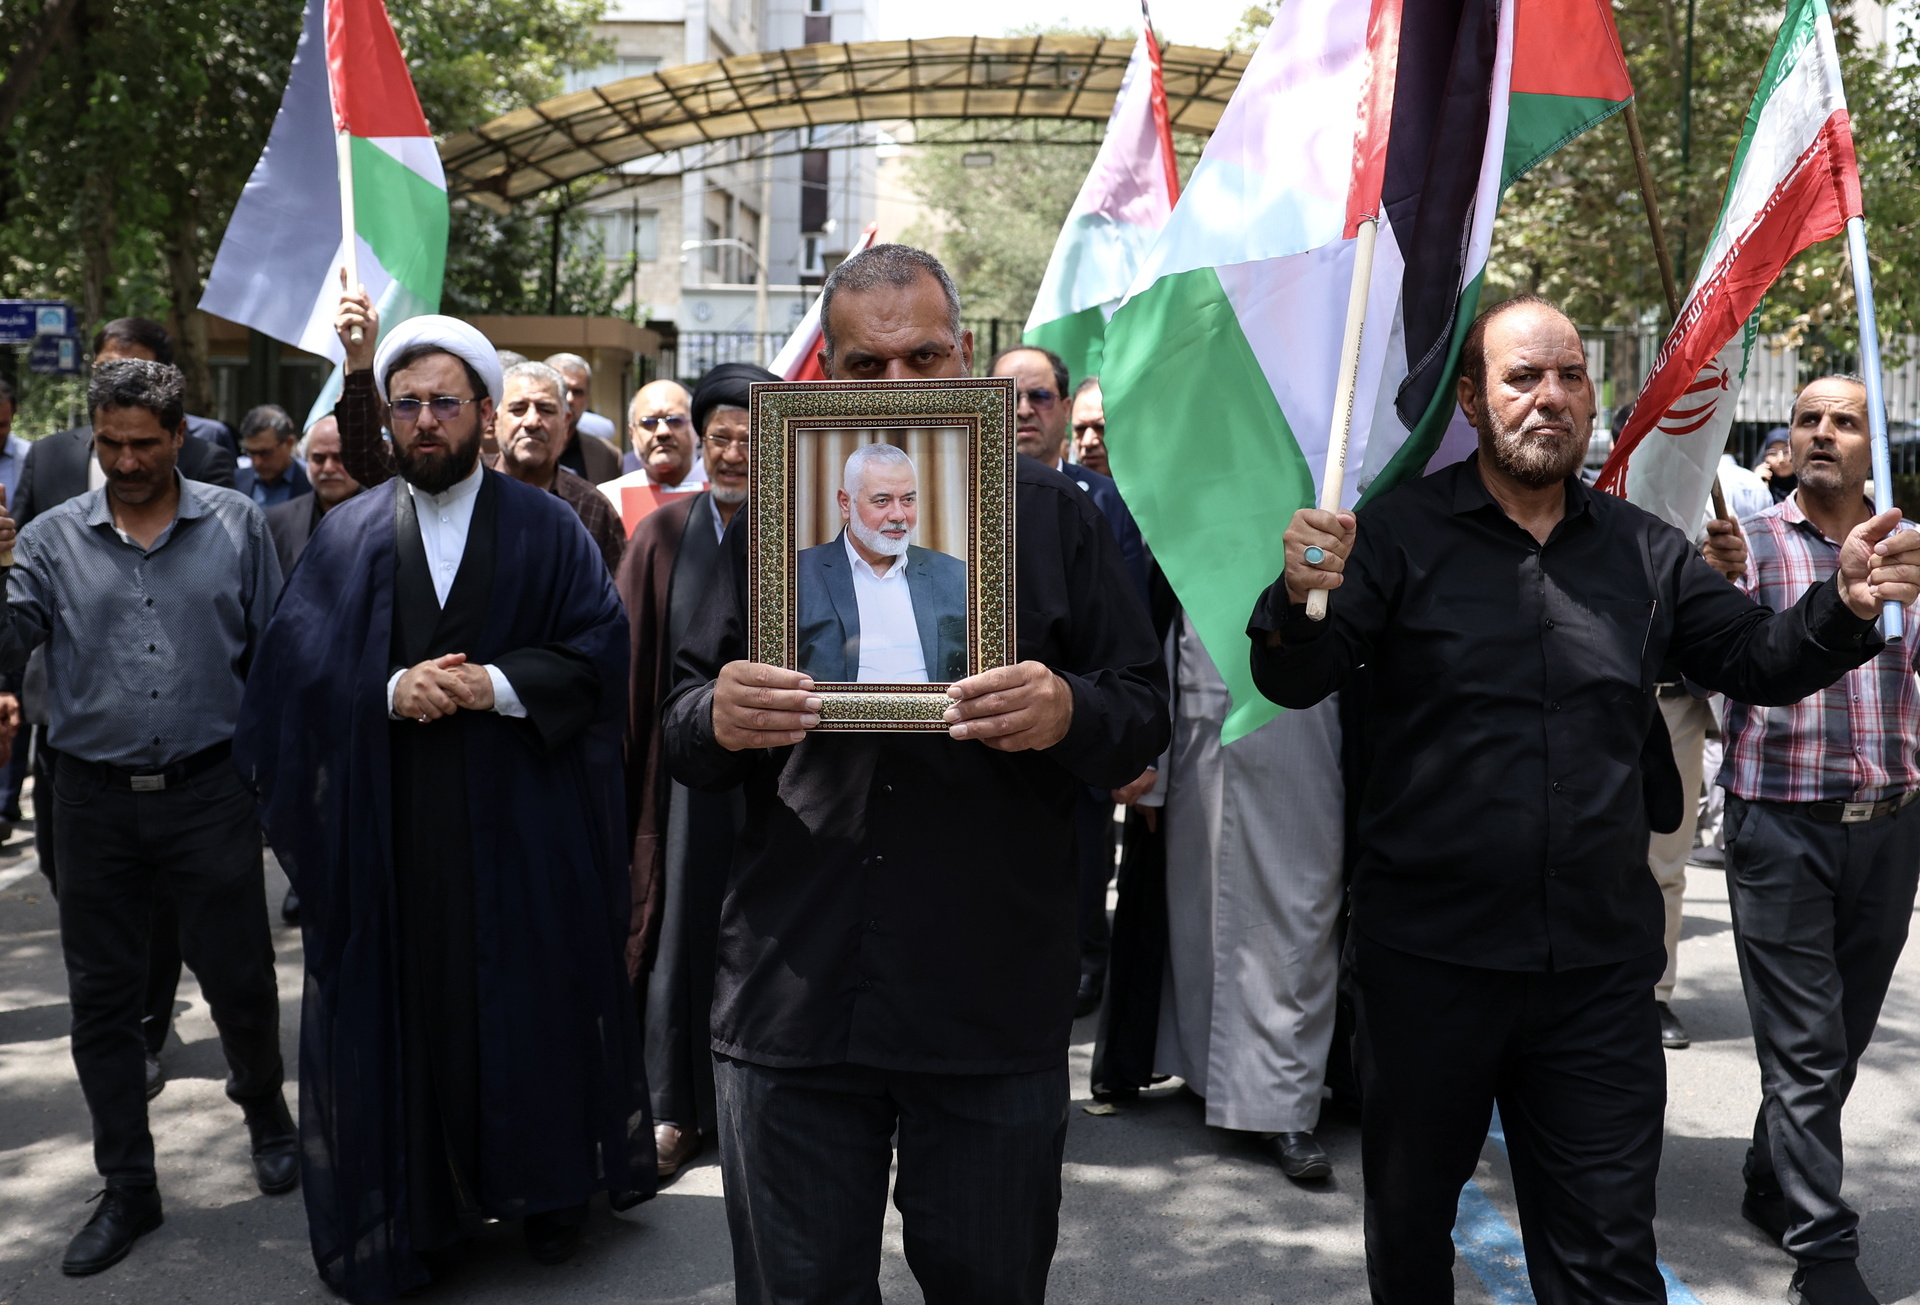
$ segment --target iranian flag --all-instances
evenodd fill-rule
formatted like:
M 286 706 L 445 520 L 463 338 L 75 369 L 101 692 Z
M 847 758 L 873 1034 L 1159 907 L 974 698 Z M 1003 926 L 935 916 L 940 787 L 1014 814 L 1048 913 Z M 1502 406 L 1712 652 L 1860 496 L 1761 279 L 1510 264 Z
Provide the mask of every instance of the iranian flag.
M 1178 198 L 1179 185 L 1159 48 L 1149 22 L 1143 22 L 1143 31 L 1131 55 L 1099 151 L 1059 235 L 1024 332 L 1024 341 L 1059 353 L 1074 378 L 1100 373 L 1107 321 L 1123 299 L 1147 253 L 1167 221 Z
M 1278 712 L 1251 685 L 1245 628 L 1256 599 L 1283 568 L 1282 533 L 1295 510 L 1316 503 L 1332 422 L 1337 369 L 1361 221 L 1379 218 L 1345 483 L 1348 506 L 1465 455 L 1474 439 L 1452 402 L 1460 341 L 1477 310 L 1496 211 L 1504 189 L 1536 163 L 1625 105 L 1632 93 L 1607 0 L 1468 0 L 1446 5 L 1409 0 L 1291 0 L 1280 8 L 1160 237 L 1108 327 L 1103 371 L 1110 463 L 1123 495 L 1228 685 L 1234 703 L 1223 737 L 1231 743 Z
M 405 60 L 381 0 L 308 0 L 292 71 L 268 143 L 233 212 L 199 307 L 309 352 L 343 361 L 343 352 L 332 326 L 351 239 L 356 273 L 379 308 L 383 329 L 412 316 L 439 310 L 449 222 L 446 187 L 438 153 L 417 99 Z M 343 216 L 343 179 L 352 219 Z
M 1756 333 L 1756 316 L 1764 294 L 1795 255 L 1818 242 L 1838 235 L 1862 210 L 1860 185 L 1830 13 L 1824 0 L 1792 0 L 1745 123 L 1720 213 L 1695 281 L 1598 482 L 1691 534 L 1696 534 L 1736 407 Z

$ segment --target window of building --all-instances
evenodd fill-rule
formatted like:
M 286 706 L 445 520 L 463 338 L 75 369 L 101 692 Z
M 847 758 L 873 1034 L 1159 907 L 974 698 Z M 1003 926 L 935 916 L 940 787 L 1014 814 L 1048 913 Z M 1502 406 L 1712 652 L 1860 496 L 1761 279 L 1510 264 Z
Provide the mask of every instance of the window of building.
M 810 13 L 804 16 L 804 30 L 803 37 L 806 44 L 828 43 L 832 41 L 832 17 L 826 14 Z
M 589 231 L 599 237 L 603 255 L 607 260 L 624 262 L 637 252 L 641 262 L 653 262 L 659 259 L 658 245 L 659 233 L 658 211 L 651 209 L 628 208 L 596 211 L 588 215 Z
M 705 272 L 718 276 L 722 266 L 722 247 L 717 243 L 722 237 L 722 230 L 720 224 L 712 219 L 703 219 L 702 229 L 704 242 L 702 266 Z
M 652 74 L 659 70 L 662 61 L 657 57 L 645 56 L 621 57 L 591 68 L 571 70 L 564 75 L 563 90 L 568 93 L 588 89 L 635 77 Z
M 800 228 L 802 232 L 823 232 L 827 229 L 830 170 L 830 152 L 826 150 L 808 150 L 801 153 L 801 211 Z

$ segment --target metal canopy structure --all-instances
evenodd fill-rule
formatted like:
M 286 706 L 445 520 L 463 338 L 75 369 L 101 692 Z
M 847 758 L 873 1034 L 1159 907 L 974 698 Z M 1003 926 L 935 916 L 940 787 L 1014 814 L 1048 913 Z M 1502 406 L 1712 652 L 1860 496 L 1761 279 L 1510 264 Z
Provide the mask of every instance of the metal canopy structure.
M 651 157 L 836 124 L 953 120 L 1108 120 L 1133 47 L 1133 41 L 1071 35 L 818 44 L 678 67 L 548 99 L 446 139 L 440 150 L 450 192 L 501 207 L 585 177 L 624 170 Z M 1205 136 L 1214 129 L 1249 59 L 1243 53 L 1176 45 L 1163 49 L 1166 90 L 1173 130 Z

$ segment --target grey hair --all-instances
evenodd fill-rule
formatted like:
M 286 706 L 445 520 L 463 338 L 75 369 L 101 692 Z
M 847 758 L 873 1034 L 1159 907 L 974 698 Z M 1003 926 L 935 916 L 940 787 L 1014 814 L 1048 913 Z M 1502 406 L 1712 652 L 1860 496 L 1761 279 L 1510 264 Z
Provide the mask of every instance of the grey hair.
M 527 356 L 516 351 L 505 349 L 496 349 L 497 358 L 503 370 L 523 364 L 529 360 Z M 477 394 L 480 387 L 476 387 Z
M 910 286 L 921 276 L 931 276 L 940 287 L 948 307 L 949 325 L 955 347 L 959 347 L 962 332 L 960 296 L 953 280 L 939 260 L 928 252 L 904 244 L 885 243 L 874 245 L 840 263 L 826 278 L 821 295 L 821 321 L 824 351 L 830 371 L 835 351 L 831 312 L 834 296 L 841 292 L 863 292 L 882 287 L 903 288 Z
M 855 497 L 855 487 L 864 475 L 869 464 L 877 463 L 883 466 L 905 465 L 912 470 L 914 466 L 912 460 L 905 451 L 890 443 L 876 442 L 860 446 L 849 455 L 844 466 L 842 487 L 850 499 Z
M 552 388 L 556 399 L 563 407 L 567 400 L 564 378 L 555 368 L 544 362 L 524 361 L 505 369 L 502 381 L 503 396 L 506 383 L 517 377 L 527 377 Z
M 284 409 L 277 405 L 267 404 L 255 407 L 244 415 L 239 425 L 237 436 L 242 443 L 253 435 L 263 431 L 271 432 L 280 443 L 297 437 L 298 432 L 293 421 Z
M 170 432 L 178 430 L 184 418 L 184 375 L 174 365 L 138 359 L 117 359 L 97 364 L 93 369 L 88 388 L 88 406 L 90 415 L 109 408 L 142 408 L 154 414 L 163 428 Z
M 590 380 L 592 373 L 592 367 L 583 356 L 569 352 L 560 352 L 545 358 L 546 365 L 560 372 L 579 371 L 586 373 Z

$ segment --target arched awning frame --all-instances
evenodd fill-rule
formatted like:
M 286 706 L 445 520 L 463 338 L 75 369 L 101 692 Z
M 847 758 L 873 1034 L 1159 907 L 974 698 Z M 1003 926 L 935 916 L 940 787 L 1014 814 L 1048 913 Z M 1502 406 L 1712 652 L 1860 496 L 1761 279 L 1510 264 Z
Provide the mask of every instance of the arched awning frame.
M 450 192 L 500 208 L 595 175 L 614 188 L 657 175 L 815 148 L 814 129 L 850 124 L 957 123 L 954 139 L 1009 139 L 998 124 L 1106 122 L 1134 43 L 1076 35 L 1013 38 L 962 38 L 813 45 L 678 67 L 548 99 L 446 139 L 440 149 Z M 1170 115 L 1175 131 L 1204 136 L 1215 128 L 1248 60 L 1243 53 L 1176 45 L 1162 51 Z M 1044 143 L 1045 132 L 1029 128 L 1028 135 Z

